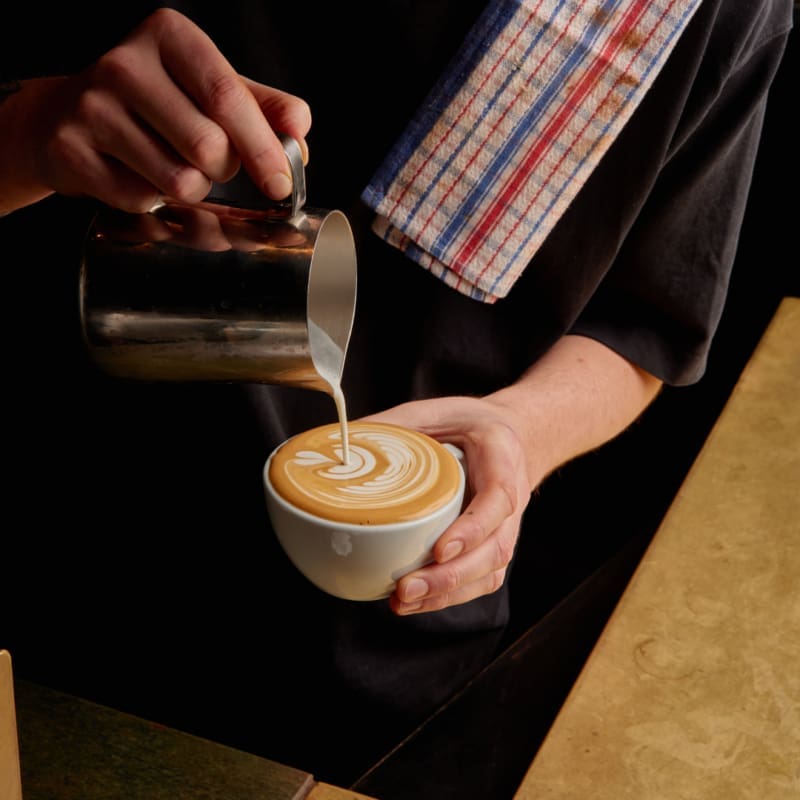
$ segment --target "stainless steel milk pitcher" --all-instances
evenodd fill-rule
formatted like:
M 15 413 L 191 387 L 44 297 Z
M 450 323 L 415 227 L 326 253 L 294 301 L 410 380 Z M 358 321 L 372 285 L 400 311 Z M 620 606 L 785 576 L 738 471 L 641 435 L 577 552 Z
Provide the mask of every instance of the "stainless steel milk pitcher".
M 146 380 L 247 382 L 285 384 L 332 393 L 340 380 L 354 316 L 356 292 L 356 252 L 351 228 L 343 212 L 305 207 L 305 176 L 299 146 L 290 138 L 282 139 L 293 176 L 292 202 L 274 204 L 242 189 L 247 180 L 214 186 L 206 201 L 191 206 L 167 200 L 145 214 L 130 214 L 110 209 L 99 211 L 86 238 L 80 275 L 80 314 L 85 342 L 93 361 L 106 372 L 121 377 Z

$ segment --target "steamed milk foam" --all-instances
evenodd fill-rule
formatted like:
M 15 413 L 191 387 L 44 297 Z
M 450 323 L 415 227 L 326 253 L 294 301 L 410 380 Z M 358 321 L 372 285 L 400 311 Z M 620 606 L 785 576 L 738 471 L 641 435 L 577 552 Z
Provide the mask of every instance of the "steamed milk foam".
M 278 494 L 292 504 L 312 514 L 331 520 L 360 524 L 378 524 L 400 522 L 424 516 L 446 504 L 459 491 L 460 467 L 455 456 L 436 440 L 416 431 L 384 423 L 356 421 L 349 424 L 349 460 L 345 464 L 342 428 L 335 423 L 314 428 L 289 439 L 275 454 L 269 467 L 269 479 Z

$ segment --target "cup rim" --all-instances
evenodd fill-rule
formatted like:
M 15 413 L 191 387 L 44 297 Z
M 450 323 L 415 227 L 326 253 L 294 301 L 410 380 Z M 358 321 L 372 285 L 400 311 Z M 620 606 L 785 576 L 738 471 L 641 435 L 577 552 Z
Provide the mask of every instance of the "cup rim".
M 453 505 L 460 507 L 463 502 L 466 486 L 466 475 L 463 463 L 454 455 L 459 471 L 459 485 L 457 490 L 450 500 L 430 513 L 411 519 L 385 523 L 365 523 L 349 522 L 334 520 L 311 513 L 288 502 L 273 487 L 269 479 L 269 466 L 280 445 L 269 454 L 262 468 L 262 481 L 266 491 L 273 500 L 286 511 L 306 520 L 325 527 L 338 530 L 347 529 L 353 532 L 365 531 L 376 532 L 393 532 L 415 527 L 422 523 L 433 521 L 452 512 Z

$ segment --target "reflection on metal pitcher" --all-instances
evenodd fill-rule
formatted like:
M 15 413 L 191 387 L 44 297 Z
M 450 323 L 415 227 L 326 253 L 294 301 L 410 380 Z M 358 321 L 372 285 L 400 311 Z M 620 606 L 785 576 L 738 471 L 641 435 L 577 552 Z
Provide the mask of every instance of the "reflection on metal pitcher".
M 107 372 L 122 377 L 147 380 L 174 380 L 235 381 L 286 384 L 334 393 L 341 375 L 355 311 L 356 279 L 355 245 L 349 223 L 342 212 L 304 208 L 305 191 L 299 152 L 287 149 L 296 188 L 290 204 L 245 208 L 213 198 L 193 206 L 166 201 L 145 214 L 131 214 L 104 208 L 96 217 L 86 241 L 80 279 L 80 310 L 85 342 L 94 361 Z

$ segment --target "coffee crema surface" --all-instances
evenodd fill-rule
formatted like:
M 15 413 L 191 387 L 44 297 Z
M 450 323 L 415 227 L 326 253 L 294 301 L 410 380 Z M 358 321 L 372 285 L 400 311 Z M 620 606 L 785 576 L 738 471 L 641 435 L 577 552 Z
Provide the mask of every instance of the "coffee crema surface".
M 324 425 L 299 434 L 285 442 L 274 454 L 269 469 L 269 479 L 276 492 L 288 502 L 309 513 L 331 520 L 365 525 L 395 523 L 423 517 L 448 503 L 458 491 L 461 478 L 461 468 L 454 454 L 431 437 L 416 431 L 385 423 L 356 421 L 349 424 L 349 463 L 343 463 L 342 429 L 339 424 Z

